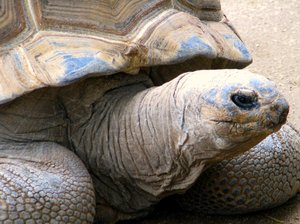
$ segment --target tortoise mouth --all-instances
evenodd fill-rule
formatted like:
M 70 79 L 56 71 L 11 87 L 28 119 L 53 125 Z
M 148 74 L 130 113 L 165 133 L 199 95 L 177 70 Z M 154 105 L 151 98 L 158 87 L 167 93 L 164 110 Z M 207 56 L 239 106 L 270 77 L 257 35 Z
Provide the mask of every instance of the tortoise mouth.
M 264 135 L 268 135 L 274 132 L 277 132 L 285 122 L 281 120 L 277 123 L 271 122 L 269 119 L 265 118 L 264 119 L 260 119 L 256 121 L 236 122 L 238 121 L 230 120 L 225 120 L 211 119 L 210 121 L 215 123 L 215 125 L 219 128 L 216 128 L 217 132 L 217 134 L 221 136 L 225 136 L 233 141 L 233 142 L 240 143 L 247 141 L 251 138 L 255 136 Z

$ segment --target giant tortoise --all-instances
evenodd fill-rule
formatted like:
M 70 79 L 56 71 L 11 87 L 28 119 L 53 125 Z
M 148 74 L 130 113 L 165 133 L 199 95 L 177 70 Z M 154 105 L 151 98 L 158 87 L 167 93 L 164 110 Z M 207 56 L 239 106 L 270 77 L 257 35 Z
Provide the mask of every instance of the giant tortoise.
M 248 150 L 281 127 L 285 123 L 288 110 L 288 103 L 276 88 L 275 84 L 262 76 L 241 70 L 232 70 L 228 68 L 242 68 L 251 63 L 251 56 L 231 24 L 223 14 L 218 0 L 126 0 L 120 1 L 80 0 L 0 0 L 0 46 L 0 223 L 91 223 L 98 220 L 110 223 L 120 220 L 144 216 L 162 199 L 170 195 L 184 193 L 193 185 L 204 170 L 218 162 Z M 287 144 L 289 140 L 299 145 L 299 138 L 289 137 L 296 132 L 287 125 L 280 135 L 290 136 L 279 141 L 267 140 L 264 145 L 282 144 L 294 153 L 296 149 Z M 299 186 L 299 166 L 295 165 L 289 171 L 293 177 L 289 179 L 295 193 Z M 192 207 L 194 198 L 189 195 L 182 199 L 182 204 Z M 252 156 L 247 156 L 247 160 L 257 162 Z M 264 146 L 259 146 L 258 151 L 264 150 Z M 270 159 L 271 163 L 276 163 L 277 159 Z M 194 207 L 199 209 L 199 200 Z M 235 171 L 230 164 L 229 170 Z

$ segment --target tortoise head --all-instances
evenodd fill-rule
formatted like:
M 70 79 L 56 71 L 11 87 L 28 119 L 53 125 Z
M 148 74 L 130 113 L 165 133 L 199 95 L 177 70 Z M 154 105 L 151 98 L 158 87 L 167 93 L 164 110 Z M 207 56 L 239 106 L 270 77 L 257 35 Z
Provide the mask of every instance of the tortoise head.
M 271 133 L 278 131 L 281 125 L 285 123 L 289 108 L 288 103 L 279 92 L 273 82 L 262 76 L 245 71 L 239 70 L 220 70 L 216 71 L 195 72 L 183 77 L 178 85 L 176 95 L 179 99 L 177 105 L 183 106 L 183 114 L 184 122 L 182 126 L 184 130 L 189 136 L 188 141 L 188 145 L 192 145 L 201 142 L 201 148 L 206 145 L 207 150 L 215 149 L 216 152 L 222 151 L 220 158 L 217 155 L 216 160 L 221 159 L 249 149 Z M 223 151 L 228 150 L 228 155 Z M 203 136 L 198 140 L 197 136 Z

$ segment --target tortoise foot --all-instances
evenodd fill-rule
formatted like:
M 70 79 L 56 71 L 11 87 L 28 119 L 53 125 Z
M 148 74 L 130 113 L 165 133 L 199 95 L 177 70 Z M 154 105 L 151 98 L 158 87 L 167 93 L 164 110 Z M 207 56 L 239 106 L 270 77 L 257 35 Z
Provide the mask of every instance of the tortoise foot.
M 95 205 L 94 193 L 91 179 L 87 171 L 82 163 L 73 153 L 61 146 L 54 143 L 31 143 L 27 144 L 19 143 L 11 144 L 0 144 L 0 223 L 92 223 L 95 212 Z

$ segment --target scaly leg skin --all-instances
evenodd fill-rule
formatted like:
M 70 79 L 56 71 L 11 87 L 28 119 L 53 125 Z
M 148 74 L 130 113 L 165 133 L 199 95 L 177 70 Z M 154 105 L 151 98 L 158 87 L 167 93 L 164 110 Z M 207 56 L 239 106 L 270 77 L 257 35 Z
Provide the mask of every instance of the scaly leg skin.
M 289 125 L 284 125 L 279 132 L 272 134 L 259 144 L 247 152 L 242 155 L 229 160 L 223 161 L 211 167 L 202 174 L 194 186 L 185 194 L 177 198 L 179 204 L 183 209 L 198 212 L 212 214 L 237 214 L 244 213 L 271 208 L 282 204 L 300 192 L 300 133 Z
M 90 176 L 83 164 L 77 156 L 67 149 L 55 143 L 49 143 L 42 142 L 38 143 L 0 143 L 0 223 L 6 224 L 11 223 L 79 223 L 92 223 L 95 215 L 95 202 L 93 186 Z

